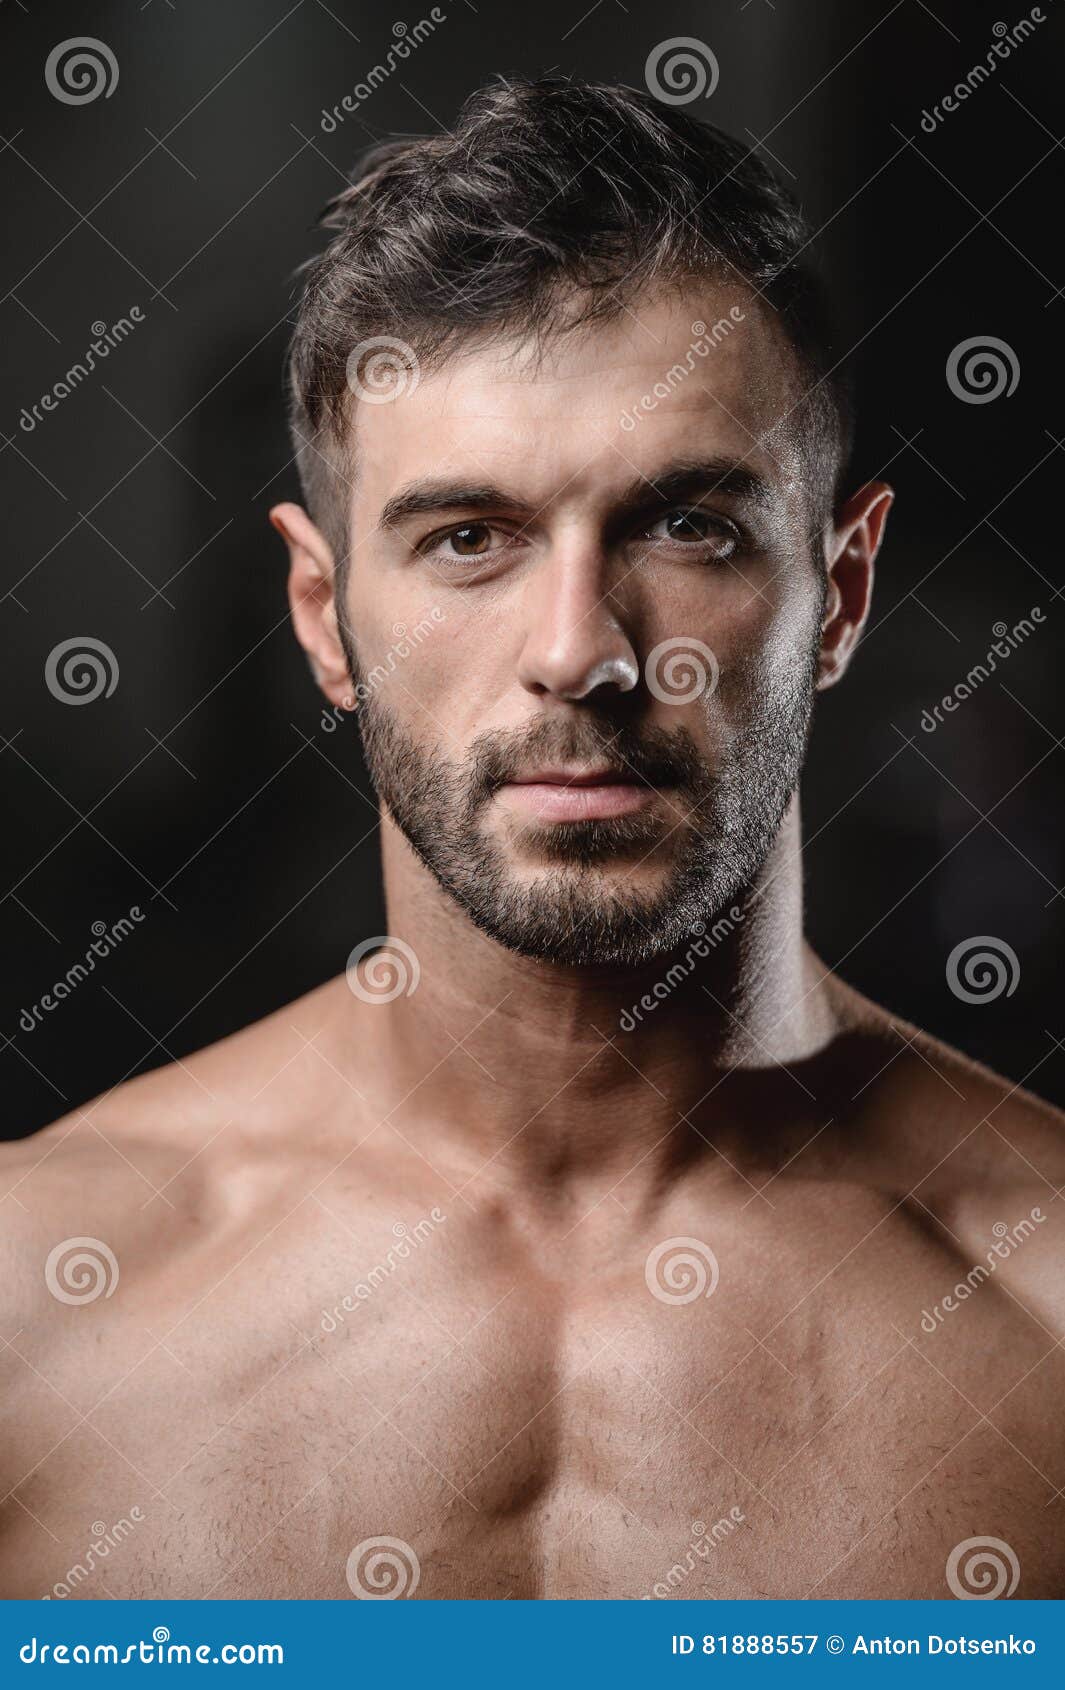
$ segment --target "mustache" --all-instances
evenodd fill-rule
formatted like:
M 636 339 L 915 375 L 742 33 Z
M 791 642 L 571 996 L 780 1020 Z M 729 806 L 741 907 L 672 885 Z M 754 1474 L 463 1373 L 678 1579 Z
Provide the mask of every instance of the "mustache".
M 640 729 L 630 724 L 617 727 L 588 718 L 569 721 L 542 720 L 530 729 L 480 734 L 470 746 L 470 785 L 476 798 L 489 798 L 501 786 L 522 776 L 527 770 L 543 763 L 606 763 L 628 779 L 654 786 L 673 787 L 695 792 L 704 787 L 710 774 L 691 734 L 682 727 L 672 730 L 651 726 Z

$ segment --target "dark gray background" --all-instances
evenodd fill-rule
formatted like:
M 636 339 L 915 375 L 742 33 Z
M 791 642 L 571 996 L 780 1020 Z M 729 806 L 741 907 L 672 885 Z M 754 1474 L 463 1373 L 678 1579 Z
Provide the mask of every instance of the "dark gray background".
M 0 1016 L 6 1133 L 20 1135 L 127 1075 L 224 1035 L 341 969 L 355 942 L 382 930 L 375 823 L 353 731 L 320 732 L 320 702 L 285 622 L 283 550 L 265 521 L 269 504 L 298 491 L 281 416 L 280 376 L 296 265 L 315 248 L 314 218 L 361 147 L 375 139 L 448 125 L 466 93 L 495 72 L 563 71 L 642 86 L 647 53 L 666 37 L 697 36 L 715 51 L 721 82 L 696 109 L 773 156 L 810 214 L 842 300 L 841 350 L 853 350 L 862 403 L 858 469 L 898 487 L 871 627 L 848 682 L 820 704 L 805 789 L 809 928 L 820 953 L 865 992 L 1049 1097 L 1065 1102 L 1058 958 L 1063 922 L 1059 491 L 1065 471 L 1058 391 L 1065 274 L 1060 255 L 1062 26 L 1056 14 L 930 136 L 920 116 L 988 53 L 996 21 L 1014 25 L 1022 8 L 907 0 L 715 0 L 708 4 L 520 6 L 453 1 L 439 27 L 357 113 L 328 135 L 319 120 L 429 8 L 282 0 L 173 0 L 51 8 L 9 0 L 3 8 L 4 345 L 3 765 L 6 799 L 0 917 L 7 963 Z M 121 68 L 113 95 L 78 107 L 57 102 L 43 80 L 50 48 L 75 33 L 105 40 Z M 1008 342 L 1020 363 L 1017 392 L 988 404 L 963 403 L 947 388 L 945 360 L 959 341 L 988 333 Z M 107 642 L 119 662 L 115 693 L 78 708 L 52 698 L 43 671 L 55 643 L 82 634 Z M 1007 942 L 1021 963 L 1014 994 L 967 1006 L 948 991 L 945 962 L 956 943 L 979 934 Z M 1012 624 L 1039 605 L 1046 622 L 934 735 L 921 732 L 920 717 L 987 652 L 995 622 Z M 18 419 L 90 344 L 93 321 L 113 322 L 136 304 L 146 320 L 73 395 L 28 434 Z M 111 925 L 138 904 L 146 919 L 32 1034 L 18 1020 L 88 949 L 94 921 Z

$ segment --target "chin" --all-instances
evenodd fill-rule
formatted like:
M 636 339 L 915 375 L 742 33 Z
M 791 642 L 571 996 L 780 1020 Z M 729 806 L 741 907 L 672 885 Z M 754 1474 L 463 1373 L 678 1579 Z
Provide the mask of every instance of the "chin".
M 637 858 L 631 864 L 615 858 L 592 859 L 577 863 L 569 856 L 515 864 L 508 878 L 515 894 L 543 905 L 546 910 L 557 906 L 559 919 L 580 917 L 587 922 L 602 919 L 634 922 L 660 920 L 673 878 L 669 864 L 659 865 Z
M 555 869 L 571 867 L 576 871 L 596 867 L 606 873 L 614 867 L 619 888 L 625 884 L 626 866 L 646 864 L 649 858 L 658 856 L 666 843 L 672 857 L 677 841 L 660 819 L 649 815 L 610 820 L 596 820 L 551 825 L 527 826 L 510 835 L 503 849 L 517 866 L 523 862 L 529 865 L 530 873 L 546 866 Z
M 458 891 L 458 900 L 478 929 L 511 952 L 528 958 L 565 967 L 627 969 L 643 967 L 687 944 L 705 913 L 702 899 L 678 895 L 669 875 L 642 877 L 639 886 L 622 870 L 613 873 L 569 865 L 533 873 L 499 873 L 490 880 Z

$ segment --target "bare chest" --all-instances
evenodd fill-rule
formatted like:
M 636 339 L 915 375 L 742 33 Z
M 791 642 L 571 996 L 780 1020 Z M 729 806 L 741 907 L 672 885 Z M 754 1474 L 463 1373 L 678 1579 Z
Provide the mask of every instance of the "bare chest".
M 7 1451 L 0 1559 L 4 1595 L 36 1597 L 664 1597 L 947 1596 L 949 1564 L 963 1580 L 970 1540 L 992 1537 L 1007 1583 L 1017 1563 L 1021 1596 L 1060 1595 L 1063 1570 L 1048 1527 L 1054 1456 L 1045 1445 L 1046 1403 L 1028 1389 L 990 1413 L 971 1379 L 953 1380 L 945 1352 L 927 1361 L 892 1319 L 826 1322 L 821 1300 L 774 1328 L 771 1308 L 751 1322 L 724 1300 L 661 1301 L 638 1275 L 594 1299 L 558 1301 L 514 1283 L 472 1293 L 463 1278 L 411 1275 L 342 1302 L 279 1289 L 257 1301 L 245 1284 L 216 1299 L 210 1317 L 166 1331 L 147 1302 L 133 1305 L 69 1362 L 49 1353 L 24 1377 Z

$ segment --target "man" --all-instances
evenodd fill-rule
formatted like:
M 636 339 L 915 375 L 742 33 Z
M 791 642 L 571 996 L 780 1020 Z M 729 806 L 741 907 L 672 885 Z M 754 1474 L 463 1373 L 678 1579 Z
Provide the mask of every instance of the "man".
M 881 481 L 847 487 L 848 409 L 798 214 L 756 158 L 717 132 L 627 90 L 549 81 L 495 86 L 470 101 L 454 134 L 380 148 L 330 212 L 335 238 L 306 274 L 292 356 L 293 421 L 308 509 L 280 504 L 295 628 L 336 722 L 355 707 L 379 800 L 389 934 L 365 944 L 336 904 L 337 977 L 261 1024 L 113 1092 L 7 1153 L 2 1578 L 7 1596 L 684 1597 L 1062 1595 L 1062 1147 L 1054 1111 L 855 995 L 803 943 L 798 782 L 814 696 L 842 678 L 864 624 L 891 492 Z

